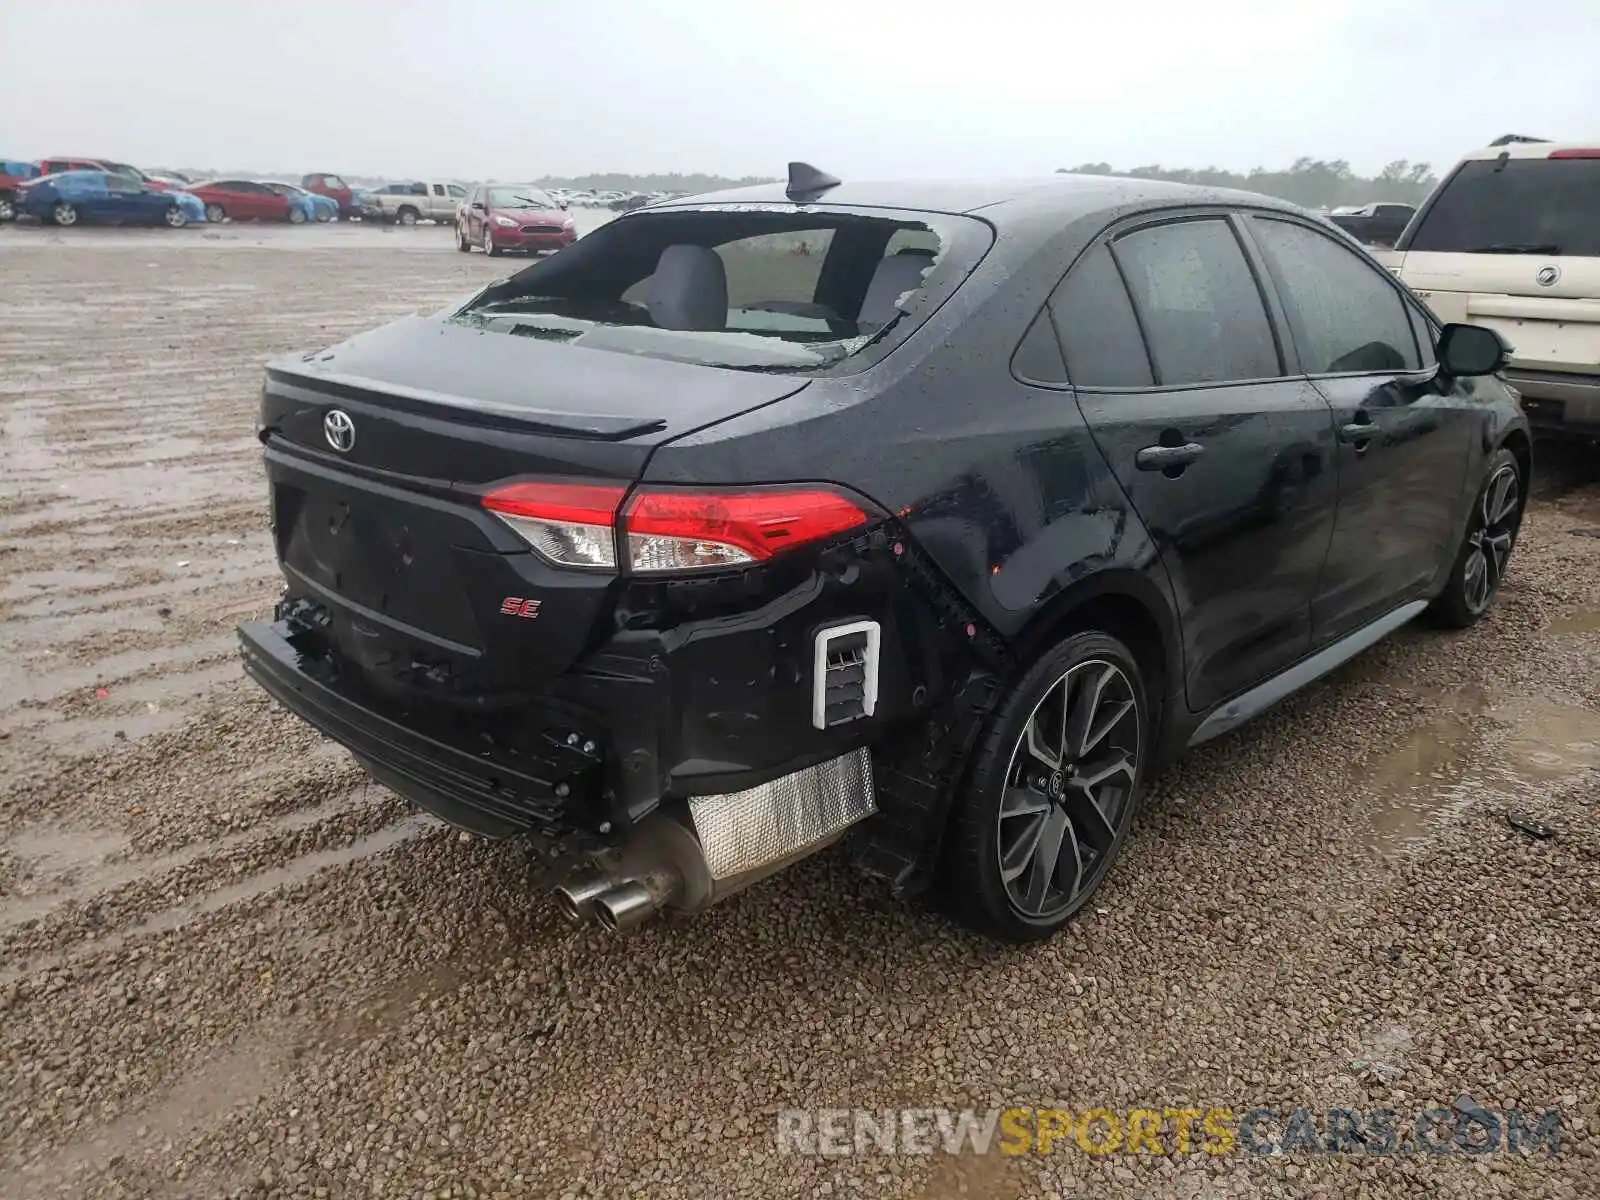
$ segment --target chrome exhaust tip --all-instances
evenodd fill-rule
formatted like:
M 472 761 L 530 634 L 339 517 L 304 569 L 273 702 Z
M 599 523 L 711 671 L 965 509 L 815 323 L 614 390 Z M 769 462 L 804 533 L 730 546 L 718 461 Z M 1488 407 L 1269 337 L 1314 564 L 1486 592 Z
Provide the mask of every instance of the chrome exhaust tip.
M 638 880 L 630 880 L 607 891 L 593 901 L 593 914 L 598 924 L 609 932 L 616 933 L 631 929 L 651 919 L 661 907 L 661 902 L 648 886 Z
M 566 919 L 575 924 L 583 923 L 593 916 L 595 901 L 613 887 L 613 881 L 598 872 L 583 872 L 572 876 L 554 889 L 557 907 Z

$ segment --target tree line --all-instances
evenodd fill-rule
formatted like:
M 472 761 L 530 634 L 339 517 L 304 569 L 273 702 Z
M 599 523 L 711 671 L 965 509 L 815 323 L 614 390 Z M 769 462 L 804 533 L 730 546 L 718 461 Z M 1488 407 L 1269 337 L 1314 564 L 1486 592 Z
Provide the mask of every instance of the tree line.
M 687 174 L 671 173 L 643 174 L 611 173 L 596 173 L 578 176 L 545 176 L 534 181 L 540 186 L 574 190 L 619 191 L 646 193 L 658 191 L 694 194 L 773 182 L 771 177 L 751 176 L 736 178 L 700 173 Z
M 1058 169 L 1058 173 L 1116 176 L 1240 189 L 1274 196 L 1309 208 L 1357 205 L 1383 201 L 1419 204 L 1438 181 L 1430 164 L 1398 159 L 1387 164 L 1375 177 L 1357 175 L 1346 160 L 1329 160 L 1301 157 L 1286 169 L 1255 168 L 1245 174 L 1216 167 L 1194 168 L 1167 168 L 1154 164 L 1121 171 L 1102 161 Z

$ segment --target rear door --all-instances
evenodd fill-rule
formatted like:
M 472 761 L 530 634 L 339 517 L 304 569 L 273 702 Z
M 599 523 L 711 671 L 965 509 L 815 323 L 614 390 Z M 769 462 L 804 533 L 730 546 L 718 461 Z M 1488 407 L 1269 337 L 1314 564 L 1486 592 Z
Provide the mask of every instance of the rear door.
M 288 220 L 291 201 L 289 197 L 278 193 L 260 183 L 249 182 L 241 184 L 249 200 L 255 213 L 260 219 L 275 220 Z
M 165 209 L 167 202 L 159 193 L 150 193 L 136 180 L 127 176 L 108 172 L 105 176 L 107 183 L 107 219 L 130 223 L 151 221 Z M 155 203 L 156 199 L 160 201 L 159 208 Z
M 211 202 L 220 204 L 231 219 L 238 220 L 246 220 L 255 219 L 258 215 L 251 196 L 240 181 L 221 181 L 213 185 L 212 191 L 216 193 Z
M 1428 595 L 1449 558 L 1465 518 L 1463 503 L 1474 435 L 1480 434 L 1482 417 L 1468 380 L 1441 384 L 1432 356 L 1432 331 L 1391 276 L 1362 253 L 1304 221 L 1288 216 L 1257 214 L 1247 222 L 1277 288 L 1303 369 L 1331 404 L 1338 441 L 1338 514 L 1326 567 L 1312 609 L 1313 637 L 1319 646 L 1348 633 L 1406 601 Z
M 1304 656 L 1310 644 L 1310 606 L 1334 521 L 1333 437 L 1328 401 L 1286 361 L 1259 271 L 1231 213 L 1212 211 L 1119 228 L 1078 260 L 1050 304 L 1081 410 L 1110 467 L 1158 546 L 1178 601 L 1185 653 L 1185 687 L 1190 708 L 1199 712 L 1239 693 Z

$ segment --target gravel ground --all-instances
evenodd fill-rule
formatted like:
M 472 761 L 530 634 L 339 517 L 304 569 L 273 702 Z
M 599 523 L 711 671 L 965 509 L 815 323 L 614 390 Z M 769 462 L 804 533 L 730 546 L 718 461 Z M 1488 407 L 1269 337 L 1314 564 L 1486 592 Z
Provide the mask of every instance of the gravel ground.
M 1578 455 L 1550 452 L 1509 583 L 1489 619 L 1464 636 L 1408 629 L 1248 729 L 1199 752 L 1161 778 L 1097 907 L 1049 945 L 1009 952 L 972 940 L 925 911 L 881 904 L 833 856 L 810 862 L 691 923 L 657 924 L 624 941 L 566 927 L 535 887 L 524 848 L 471 840 L 415 815 L 239 678 L 231 628 L 269 610 L 276 589 L 251 426 L 263 357 L 318 344 L 463 293 L 505 265 L 455 253 L 442 231 L 228 229 L 180 234 L 0 229 L 0 1163 L 0 1196 L 1269 1196 L 1446 1195 L 1591 1196 L 1600 1192 L 1595 1061 L 1600 1060 L 1600 834 L 1591 818 L 1600 772 L 1600 488 Z M 781 1156 L 774 1135 L 778 1110 L 991 1105 L 1425 1108 L 1468 1093 L 1487 1106 L 1561 1109 L 1566 1137 L 1559 1157 L 1027 1156 Z M 1559 830 L 1540 842 L 1507 826 L 1512 807 Z

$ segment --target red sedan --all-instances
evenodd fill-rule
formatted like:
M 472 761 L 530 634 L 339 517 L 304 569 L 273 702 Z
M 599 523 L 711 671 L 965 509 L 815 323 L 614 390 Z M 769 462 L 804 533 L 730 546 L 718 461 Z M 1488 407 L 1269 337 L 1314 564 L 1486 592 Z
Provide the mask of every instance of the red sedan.
M 204 202 L 208 222 L 255 220 L 303 223 L 308 219 L 303 205 L 261 183 L 243 180 L 218 180 L 193 185 L 186 189 Z
M 41 174 L 54 174 L 75 170 L 95 170 L 128 177 L 137 180 L 140 184 L 159 190 L 168 190 L 168 182 L 151 176 L 133 166 L 104 159 L 92 159 L 67 156 L 54 156 L 39 160 Z
M 540 188 L 530 185 L 485 185 L 476 189 L 458 211 L 457 222 L 458 249 L 467 253 L 476 245 L 492 256 L 507 250 L 535 253 L 558 250 L 572 244 L 577 237 L 574 223 L 556 200 Z

